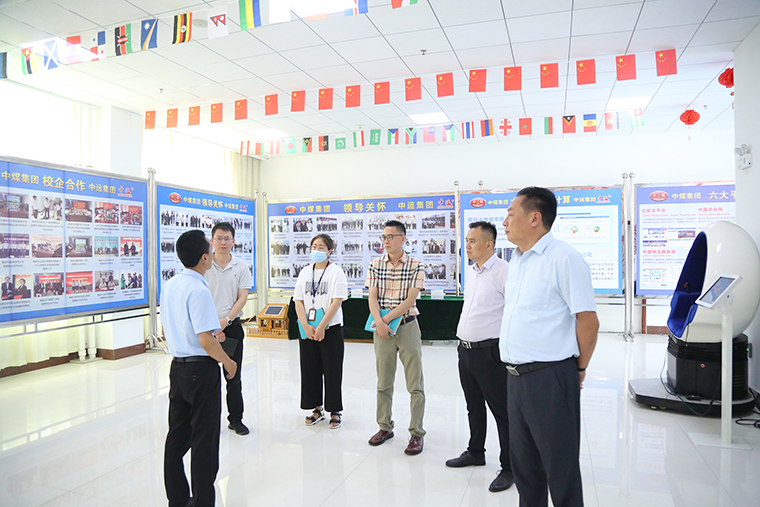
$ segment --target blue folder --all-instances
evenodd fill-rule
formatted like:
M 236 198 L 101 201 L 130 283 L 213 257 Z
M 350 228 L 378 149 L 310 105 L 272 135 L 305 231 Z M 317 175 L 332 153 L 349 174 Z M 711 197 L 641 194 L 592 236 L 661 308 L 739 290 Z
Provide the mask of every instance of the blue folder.
M 376 330 L 375 326 L 371 325 L 375 323 L 375 321 L 371 313 L 365 325 L 365 331 L 374 333 Z M 389 324 L 391 331 L 395 334 L 400 324 L 402 318 L 401 316 L 392 320 Z M 382 317 L 386 315 L 392 310 L 382 309 L 380 311 Z
M 316 328 L 320 323 L 324 317 L 325 314 L 323 308 L 317 308 L 316 311 L 316 315 L 314 321 L 308 321 L 308 325 L 309 324 Z M 306 339 L 307 335 L 301 323 L 298 319 L 298 326 L 301 338 L 302 339 Z

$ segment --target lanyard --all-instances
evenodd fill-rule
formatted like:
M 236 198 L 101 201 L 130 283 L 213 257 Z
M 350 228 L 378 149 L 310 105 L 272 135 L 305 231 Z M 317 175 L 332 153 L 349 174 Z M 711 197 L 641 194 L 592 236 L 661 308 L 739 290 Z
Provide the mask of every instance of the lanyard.
M 315 269 L 316 263 L 312 265 L 313 270 L 313 274 L 311 282 L 312 286 L 312 308 L 316 307 L 315 306 L 315 298 L 316 290 L 321 284 L 322 279 L 330 263 L 328 262 L 324 269 L 316 286 L 316 288 L 314 284 L 315 273 Z

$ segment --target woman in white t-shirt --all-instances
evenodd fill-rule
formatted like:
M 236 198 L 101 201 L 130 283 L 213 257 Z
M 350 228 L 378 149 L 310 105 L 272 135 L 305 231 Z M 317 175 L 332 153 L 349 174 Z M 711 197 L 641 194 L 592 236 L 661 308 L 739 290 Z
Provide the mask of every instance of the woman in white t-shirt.
M 328 234 L 320 234 L 312 238 L 310 245 L 313 264 L 303 267 L 297 279 L 294 294 L 295 306 L 299 322 L 303 330 L 302 338 L 299 342 L 301 378 L 301 408 L 313 411 L 305 420 L 305 424 L 314 425 L 324 418 L 324 409 L 331 413 L 329 428 L 334 429 L 341 427 L 342 408 L 342 376 L 344 352 L 342 301 L 348 298 L 347 279 L 340 266 L 329 261 L 334 248 L 334 242 Z

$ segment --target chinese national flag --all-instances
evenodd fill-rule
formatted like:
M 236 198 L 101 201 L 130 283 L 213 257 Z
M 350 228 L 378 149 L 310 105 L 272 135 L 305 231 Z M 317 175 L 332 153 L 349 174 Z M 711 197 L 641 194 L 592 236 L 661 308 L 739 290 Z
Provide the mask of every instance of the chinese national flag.
M 375 105 L 386 104 L 390 103 L 390 95 L 389 82 L 385 82 L 375 83 Z
M 616 57 L 617 81 L 636 79 L 636 68 L 635 55 L 625 55 Z
M 569 116 L 562 116 L 562 130 L 563 134 L 568 133 L 576 133 L 576 124 L 574 114 Z
M 167 128 L 173 128 L 177 127 L 177 125 L 178 109 L 174 108 L 176 109 L 169 109 L 167 112 Z
M 235 100 L 235 120 L 243 120 L 247 119 L 247 99 Z
M 212 104 L 211 109 L 211 118 L 210 123 L 219 123 L 223 121 L 223 106 L 221 102 L 216 104 Z
M 421 77 L 406 79 L 405 84 L 405 101 L 417 100 L 421 100 Z
M 155 111 L 146 111 L 145 116 L 145 129 L 154 129 L 155 125 Z
M 346 107 L 359 107 L 361 103 L 361 86 L 359 85 L 346 86 Z
M 522 89 L 521 67 L 506 67 L 504 70 L 504 91 L 518 91 Z
M 657 76 L 670 75 L 677 74 L 677 66 L 675 48 L 670 50 L 656 51 L 656 58 Z
M 189 108 L 189 120 L 188 125 L 192 126 L 199 125 L 200 121 L 200 106 L 193 106 Z
M 453 79 L 453 73 L 446 73 L 436 75 L 437 93 L 438 97 L 450 96 L 454 94 Z
M 532 118 L 519 118 L 519 135 L 532 135 Z
M 579 85 L 592 84 L 596 84 L 595 65 L 595 59 L 590 59 L 588 60 L 580 60 L 576 62 L 577 84 Z
M 558 63 L 551 64 L 545 64 L 541 65 L 540 80 L 540 88 L 551 88 L 559 86 L 558 81 L 559 77 L 558 72 Z
M 486 92 L 486 69 L 481 69 L 479 70 L 474 70 L 470 71 L 469 76 L 469 92 Z
M 333 108 L 333 88 L 319 89 L 319 93 L 318 110 L 328 110 Z
M 265 96 L 265 115 L 274 115 L 278 114 L 278 96 L 279 95 L 275 94 Z
M 303 112 L 305 109 L 305 91 L 293 91 L 291 94 L 291 112 Z

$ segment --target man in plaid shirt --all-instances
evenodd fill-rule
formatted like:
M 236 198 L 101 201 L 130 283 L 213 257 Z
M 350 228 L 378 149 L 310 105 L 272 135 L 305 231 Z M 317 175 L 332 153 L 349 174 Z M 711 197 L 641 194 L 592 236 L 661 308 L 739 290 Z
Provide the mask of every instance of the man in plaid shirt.
M 393 220 L 386 222 L 382 237 L 385 254 L 370 262 L 366 284 L 369 288 L 369 307 L 376 324 L 376 330 L 373 335 L 378 380 L 377 389 L 377 420 L 380 430 L 370 438 L 369 445 L 378 446 L 393 437 L 392 402 L 397 356 L 401 359 L 405 374 L 407 389 L 410 394 L 411 419 L 409 429 L 411 435 L 405 453 L 409 455 L 416 455 L 422 452 L 425 432 L 422 426 L 425 404 L 424 384 L 421 359 L 421 335 L 417 318 L 419 313 L 415 305 L 416 298 L 424 287 L 424 271 L 420 263 L 402 250 L 406 240 L 406 227 L 400 222 Z M 401 323 L 394 334 L 391 330 L 388 323 L 401 316 Z M 380 310 L 390 311 L 383 315 Z

